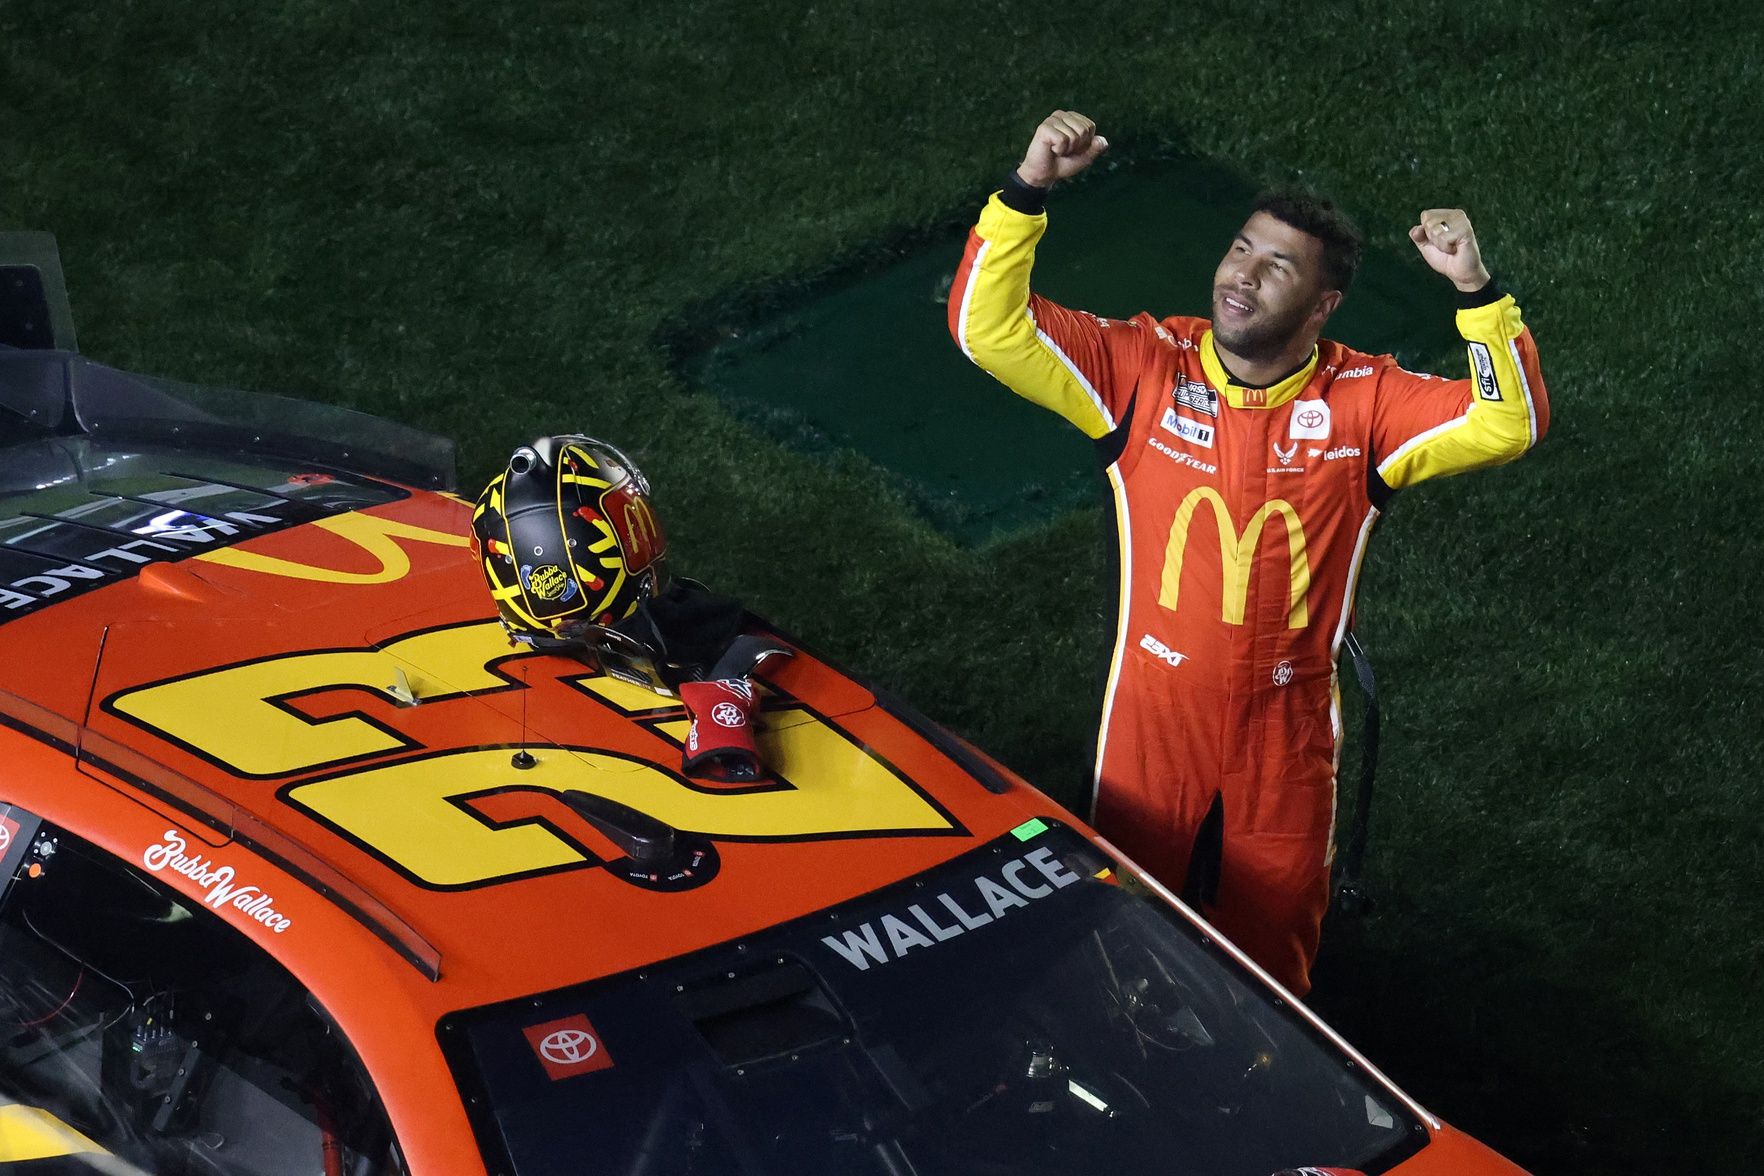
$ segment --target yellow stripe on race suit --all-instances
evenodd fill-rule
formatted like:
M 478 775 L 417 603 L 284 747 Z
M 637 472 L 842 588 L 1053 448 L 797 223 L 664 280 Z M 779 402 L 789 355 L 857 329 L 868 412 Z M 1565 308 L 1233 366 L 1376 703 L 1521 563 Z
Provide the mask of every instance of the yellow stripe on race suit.
M 1124 481 L 1117 465 L 1110 465 L 1105 471 L 1114 496 L 1120 569 L 1117 603 L 1117 630 L 1098 733 L 1088 817 L 1094 823 L 1096 802 L 1099 793 L 1110 725 L 1123 663 L 1128 653 L 1130 588 L 1133 575 L 1133 554 L 1130 508 Z
M 1519 358 L 1516 342 L 1525 328 L 1513 296 L 1507 295 L 1488 305 L 1457 312 L 1457 328 L 1465 341 L 1470 363 L 1471 400 L 1466 413 L 1412 438 L 1379 462 L 1378 473 L 1392 489 L 1402 489 L 1433 478 L 1501 464 L 1521 456 L 1537 439 L 1536 408 L 1530 384 Z
M 982 240 L 964 287 L 950 295 L 960 300 L 957 340 L 965 354 L 976 364 L 1024 398 L 1057 413 L 1094 439 L 1106 436 L 1116 424 L 1087 376 L 1036 324 L 1029 308 L 1030 279 L 1035 247 L 1046 228 L 1046 214 L 1030 216 L 1005 207 L 995 193 L 983 211 L 975 230 Z

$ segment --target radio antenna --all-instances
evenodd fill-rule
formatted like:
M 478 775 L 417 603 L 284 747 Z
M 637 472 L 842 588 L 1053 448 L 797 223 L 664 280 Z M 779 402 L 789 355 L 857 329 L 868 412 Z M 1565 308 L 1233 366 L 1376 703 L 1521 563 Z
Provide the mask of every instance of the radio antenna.
M 511 765 L 518 770 L 528 770 L 535 766 L 537 761 L 526 746 L 529 742 L 527 719 L 527 703 L 530 690 L 530 659 L 525 658 L 521 660 L 522 674 L 521 713 L 521 746 L 511 758 Z

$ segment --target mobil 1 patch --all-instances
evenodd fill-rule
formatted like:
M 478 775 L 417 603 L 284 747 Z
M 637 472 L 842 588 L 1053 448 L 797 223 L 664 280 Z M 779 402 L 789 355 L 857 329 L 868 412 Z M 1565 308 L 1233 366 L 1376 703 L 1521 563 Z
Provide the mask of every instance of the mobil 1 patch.
M 1162 427 L 1188 443 L 1211 449 L 1214 444 L 1215 426 L 1202 423 L 1177 414 L 1173 408 L 1166 407 L 1162 421 Z

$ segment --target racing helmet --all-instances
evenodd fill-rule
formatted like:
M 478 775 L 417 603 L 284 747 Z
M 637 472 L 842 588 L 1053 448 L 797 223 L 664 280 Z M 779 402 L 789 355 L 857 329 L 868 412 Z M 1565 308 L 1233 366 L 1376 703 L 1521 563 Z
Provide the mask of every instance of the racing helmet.
M 472 519 L 477 557 L 504 626 L 512 638 L 545 649 L 595 650 L 609 644 L 624 648 L 633 642 L 612 628 L 666 588 L 665 538 L 650 503 L 648 480 L 620 450 L 604 441 L 573 434 L 541 438 L 514 451 L 505 470 L 491 481 L 477 499 Z

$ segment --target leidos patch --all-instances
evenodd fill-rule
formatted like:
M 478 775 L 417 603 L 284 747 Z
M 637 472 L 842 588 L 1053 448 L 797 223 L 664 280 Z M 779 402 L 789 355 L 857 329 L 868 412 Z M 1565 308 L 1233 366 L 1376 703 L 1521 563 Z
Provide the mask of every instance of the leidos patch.
M 1173 408 L 1166 408 L 1162 422 L 1162 427 L 1190 443 L 1208 448 L 1213 447 L 1215 428 L 1176 414 Z
M 1469 341 L 1468 348 L 1479 397 L 1488 401 L 1499 401 L 1503 399 L 1495 376 L 1492 356 L 1487 346 L 1479 342 Z
M 523 1032 L 541 1065 L 552 1080 L 556 1081 L 611 1068 L 614 1063 L 586 1015 L 577 1015 L 528 1027 Z

